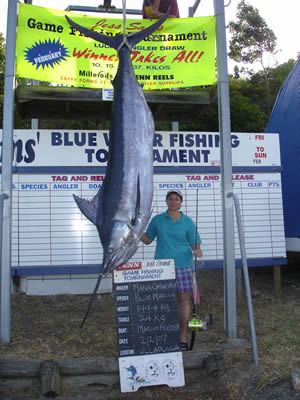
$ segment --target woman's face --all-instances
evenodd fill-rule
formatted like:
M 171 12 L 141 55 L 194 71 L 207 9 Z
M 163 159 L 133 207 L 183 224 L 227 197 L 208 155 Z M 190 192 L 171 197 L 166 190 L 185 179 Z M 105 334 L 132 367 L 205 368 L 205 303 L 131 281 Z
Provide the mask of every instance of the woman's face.
M 170 193 L 166 200 L 168 208 L 168 210 L 173 211 L 179 210 L 181 206 L 182 201 L 180 196 L 179 195 L 175 193 Z

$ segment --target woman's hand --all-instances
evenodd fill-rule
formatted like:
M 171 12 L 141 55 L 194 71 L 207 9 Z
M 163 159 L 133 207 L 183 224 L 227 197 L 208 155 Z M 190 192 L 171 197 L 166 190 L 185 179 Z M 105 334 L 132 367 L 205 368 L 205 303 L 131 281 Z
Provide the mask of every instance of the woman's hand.
M 144 244 L 148 245 L 152 243 L 152 241 L 144 232 L 141 236 L 141 240 Z
M 202 257 L 203 255 L 202 250 L 200 249 L 197 249 L 193 250 L 193 255 L 196 257 Z

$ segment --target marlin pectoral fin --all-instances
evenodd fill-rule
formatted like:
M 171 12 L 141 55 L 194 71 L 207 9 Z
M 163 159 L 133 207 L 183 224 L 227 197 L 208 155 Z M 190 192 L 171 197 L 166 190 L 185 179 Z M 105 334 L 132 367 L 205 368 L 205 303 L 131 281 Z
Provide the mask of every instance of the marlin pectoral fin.
M 140 179 L 138 174 L 137 183 L 137 195 L 136 202 L 135 215 L 132 219 L 131 221 L 131 225 L 134 226 L 137 222 L 140 216 L 140 202 L 141 198 L 140 191 Z
M 77 205 L 81 211 L 86 217 L 88 219 L 93 223 L 96 225 L 96 219 L 97 215 L 98 203 L 100 194 L 100 190 L 92 200 L 87 200 L 79 197 L 73 194 L 73 197 Z

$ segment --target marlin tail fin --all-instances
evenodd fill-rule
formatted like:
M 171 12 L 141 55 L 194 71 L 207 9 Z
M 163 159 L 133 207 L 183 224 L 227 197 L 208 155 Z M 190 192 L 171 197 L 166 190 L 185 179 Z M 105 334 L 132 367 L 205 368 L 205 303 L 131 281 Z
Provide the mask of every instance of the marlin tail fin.
M 72 21 L 66 14 L 65 17 L 70 25 L 77 30 L 86 36 L 105 44 L 117 50 L 124 39 L 122 34 L 118 34 L 114 36 L 109 36 L 102 34 L 90 29 L 84 27 Z M 150 26 L 134 34 L 127 37 L 130 46 L 134 46 L 141 41 L 151 34 L 161 26 L 165 21 L 168 17 L 170 10 L 170 8 L 167 13 L 160 19 L 156 22 Z

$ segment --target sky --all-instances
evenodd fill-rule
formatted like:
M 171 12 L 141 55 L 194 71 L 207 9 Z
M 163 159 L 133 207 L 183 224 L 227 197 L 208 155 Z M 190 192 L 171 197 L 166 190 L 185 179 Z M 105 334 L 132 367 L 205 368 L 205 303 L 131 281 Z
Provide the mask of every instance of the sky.
M 299 51 L 300 54 L 300 25 L 299 21 L 300 11 L 300 0 L 247 0 L 247 3 L 259 9 L 260 14 L 265 20 L 268 25 L 274 32 L 277 38 L 277 44 L 280 51 L 275 58 L 279 64 L 285 62 L 291 58 L 296 59 Z M 92 6 L 96 7 L 100 4 L 103 4 L 103 0 L 32 0 L 33 5 L 50 8 L 63 10 L 70 5 Z M 203 16 L 214 15 L 213 0 L 201 0 L 197 10 L 195 16 Z M 226 24 L 231 20 L 235 19 L 236 10 L 239 0 L 224 0 Z M 0 0 L 0 31 L 6 36 L 6 25 L 8 0 Z M 184 18 L 188 16 L 188 8 L 194 5 L 195 0 L 178 0 L 180 11 L 180 16 Z M 126 0 L 126 7 L 129 9 L 140 9 L 142 4 L 142 0 Z M 112 4 L 118 8 L 122 8 L 122 0 L 112 0 Z M 271 67 L 275 65 L 275 59 L 266 60 L 267 65 Z M 114 13 L 112 16 L 117 17 Z M 227 42 L 229 38 L 227 34 Z

